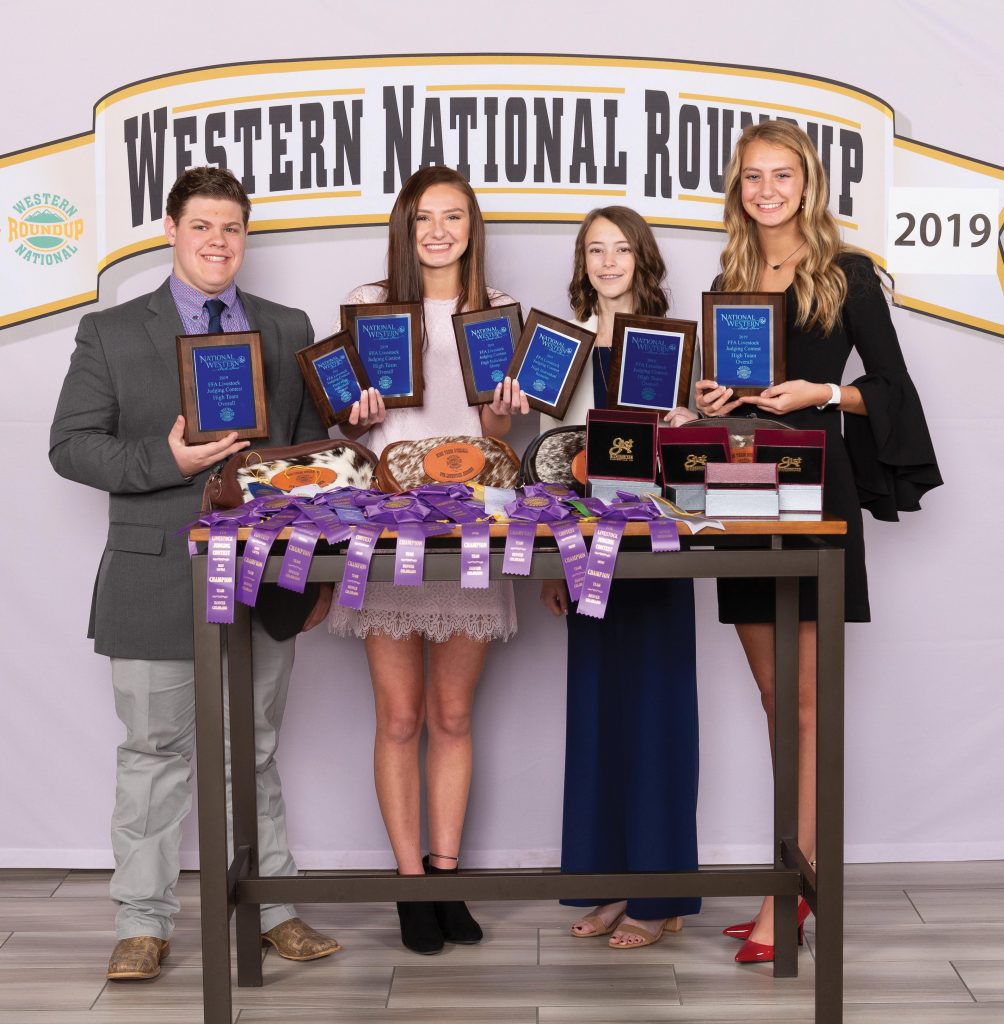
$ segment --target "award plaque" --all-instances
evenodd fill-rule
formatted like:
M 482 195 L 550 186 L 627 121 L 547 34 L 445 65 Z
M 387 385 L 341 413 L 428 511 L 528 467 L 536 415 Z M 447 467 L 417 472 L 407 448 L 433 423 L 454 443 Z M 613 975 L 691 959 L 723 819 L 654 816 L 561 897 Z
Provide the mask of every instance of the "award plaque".
M 610 376 L 608 383 L 608 407 L 618 409 L 641 409 L 665 412 L 677 406 L 686 406 L 689 400 L 697 326 L 696 322 L 616 313 L 612 335 Z
M 359 400 L 361 392 L 371 386 L 365 369 L 347 330 L 298 351 L 295 354 L 309 394 L 316 406 L 324 426 L 328 428 L 345 421 L 350 416 L 352 405 Z
M 483 310 L 454 314 L 452 319 L 464 383 L 469 407 L 489 403 L 493 400 L 497 384 L 503 381 L 512 359 L 516 344 L 523 330 L 522 312 L 518 302 Z
M 342 327 L 349 332 L 371 383 L 380 393 L 387 408 L 417 407 L 423 404 L 422 330 L 422 303 L 342 305 Z
M 557 419 L 563 419 L 566 411 L 595 341 L 595 333 L 576 325 L 532 308 L 524 327 L 506 375 L 517 378 L 530 406 Z
M 181 412 L 185 419 L 185 442 L 191 444 L 217 440 L 234 431 L 239 439 L 257 439 L 269 437 L 260 333 L 256 332 L 236 332 L 203 335 L 183 335 L 176 338 L 181 396 Z
M 703 297 L 703 377 L 716 381 L 717 385 L 734 388 L 734 397 L 753 396 L 785 379 L 785 293 L 762 292 L 750 293 L 704 292 Z

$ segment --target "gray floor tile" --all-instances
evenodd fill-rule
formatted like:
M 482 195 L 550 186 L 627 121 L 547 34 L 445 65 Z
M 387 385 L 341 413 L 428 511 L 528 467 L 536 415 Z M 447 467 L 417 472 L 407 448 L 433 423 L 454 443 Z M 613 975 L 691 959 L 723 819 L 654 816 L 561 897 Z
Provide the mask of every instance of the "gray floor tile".
M 70 871 L 51 895 L 55 898 L 109 898 L 109 885 L 111 871 Z M 176 889 L 176 894 L 181 902 L 190 906 L 197 905 L 199 894 L 198 874 L 194 872 L 185 872 L 180 876 Z
M 851 1003 L 914 1003 L 918 1005 L 944 1003 L 971 1003 L 971 997 L 950 963 L 912 963 L 856 962 L 845 965 L 845 1001 Z
M 960 862 L 941 862 L 858 864 L 845 866 L 845 883 L 856 888 L 893 887 L 908 889 L 918 887 L 974 886 L 980 888 L 1004 887 L 1004 861 L 964 861 Z
M 0 950 L 1 950 L 13 933 L 9 932 L 0 933 Z
M 884 926 L 852 926 L 845 929 L 844 956 L 846 962 L 863 961 L 914 961 L 942 962 L 961 959 L 1004 958 L 1004 924 L 984 924 L 977 928 L 970 925 L 944 924 L 919 924 Z M 811 947 L 814 942 L 814 932 L 808 931 L 807 938 Z
M 173 1010 L 160 1007 L 143 1008 L 142 999 L 137 998 L 135 1006 L 114 1010 L 91 1010 L 69 1011 L 23 1010 L 7 1011 L 0 1009 L 0 1024 L 205 1024 L 201 1007 Z M 235 1019 L 239 1011 L 234 1012 Z
M 1004 960 L 955 960 L 954 966 L 974 998 L 981 1003 L 997 1003 L 1004 1002 Z
M 814 1024 L 812 1012 L 799 1007 L 767 1006 L 757 1007 L 735 1004 L 727 1006 L 705 1006 L 662 1004 L 643 1006 L 621 1006 L 607 1004 L 596 1006 L 540 1007 L 538 1024 L 662 1024 L 667 1021 L 682 1024 Z
M 86 969 L 51 967 L 28 967 L 18 965 L 10 968 L 0 967 L 0 1010 L 87 1010 L 95 1001 L 105 983 L 104 973 Z
M 105 967 L 117 940 L 114 931 L 110 929 L 106 931 L 82 931 L 70 932 L 18 931 L 0 949 L 0 967 L 19 965 L 32 966 L 57 965 L 68 968 L 89 968 L 103 978 Z M 201 967 L 201 933 L 195 929 L 177 929 L 170 939 L 169 963 L 173 966 Z
M 927 1006 L 916 1004 L 844 1004 L 844 1024 L 1001 1024 L 1002 1018 L 1000 1007 L 974 1004 L 958 1005 L 939 1003 Z
M 682 963 L 675 968 L 680 992 L 680 1002 L 685 1006 L 716 1004 L 720 1007 L 730 1006 L 734 1009 L 769 1006 L 812 1012 L 814 994 L 814 972 L 808 951 L 803 949 L 799 955 L 799 977 L 787 979 L 774 979 L 771 965 L 737 965 L 727 950 L 718 961 L 699 963 Z
M 427 1010 L 372 1008 L 354 1008 L 342 1010 L 291 1010 L 245 1009 L 241 1011 L 237 1024 L 337 1024 L 342 1021 L 348 1024 L 537 1024 L 537 1010 L 531 1007 L 493 1008 L 449 1009 L 439 1008 Z
M 113 930 L 115 909 L 107 897 L 103 899 L 83 900 L 68 902 L 49 899 L 0 898 L 0 921 L 6 930 L 61 931 Z
M 0 897 L 20 897 L 29 898 L 50 896 L 67 874 L 66 869 L 0 869 Z
M 591 1003 L 601 998 L 623 1004 L 635 1003 L 648 1004 L 679 1000 L 673 969 L 660 966 L 615 966 L 502 967 L 494 969 L 446 968 L 439 970 L 417 967 L 396 969 L 388 1006 L 394 1008 L 412 1007 L 545 1006 Z
M 961 924 L 1004 923 L 1004 889 L 968 889 L 963 887 L 939 888 L 908 889 L 909 895 L 923 921 L 930 923 L 957 923 Z

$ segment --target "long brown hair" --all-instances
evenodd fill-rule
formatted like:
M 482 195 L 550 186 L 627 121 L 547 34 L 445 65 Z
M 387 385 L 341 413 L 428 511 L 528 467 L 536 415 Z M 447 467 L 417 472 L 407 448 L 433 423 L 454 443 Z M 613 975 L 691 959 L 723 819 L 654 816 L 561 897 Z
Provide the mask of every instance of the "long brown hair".
M 585 246 L 587 234 L 593 223 L 600 218 L 608 220 L 620 230 L 630 245 L 635 259 L 635 268 L 632 286 L 634 297 L 634 313 L 638 315 L 664 316 L 669 308 L 668 298 L 663 283 L 667 272 L 665 263 L 649 226 L 637 212 L 625 206 L 611 206 L 592 210 L 585 218 L 576 237 L 572 277 L 568 290 L 571 305 L 579 322 L 587 320 L 597 311 L 597 294 L 590 282 L 586 271 Z
M 414 172 L 403 185 L 395 201 L 389 220 L 388 273 L 383 285 L 387 290 L 387 302 L 421 302 L 423 298 L 423 278 L 416 250 L 415 227 L 420 202 L 427 189 L 435 185 L 449 185 L 463 192 L 467 199 L 470 225 L 469 244 L 460 259 L 461 290 L 457 302 L 457 310 L 486 308 L 490 305 L 485 276 L 485 225 L 475 193 L 467 181 L 454 169 L 431 165 Z
M 796 323 L 802 327 L 819 326 L 827 335 L 838 321 L 847 292 L 847 280 L 836 256 L 850 248 L 843 245 L 835 219 L 828 208 L 828 184 L 818 155 L 808 136 L 797 126 L 781 120 L 748 125 L 738 140 L 725 175 L 725 202 L 724 221 L 729 240 L 722 252 L 720 286 L 724 291 L 757 291 L 765 260 L 760 244 L 755 222 L 745 214 L 742 204 L 742 169 L 745 150 L 754 141 L 787 148 L 799 157 L 804 177 L 804 205 L 798 214 L 800 230 L 805 240 L 805 254 L 796 266 L 793 282 L 797 301 Z

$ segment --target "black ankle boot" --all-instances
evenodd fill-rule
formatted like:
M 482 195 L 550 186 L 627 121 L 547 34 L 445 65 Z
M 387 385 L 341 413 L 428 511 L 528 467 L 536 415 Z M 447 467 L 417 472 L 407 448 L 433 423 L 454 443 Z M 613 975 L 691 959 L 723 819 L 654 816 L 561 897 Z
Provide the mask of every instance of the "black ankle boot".
M 435 901 L 434 905 L 435 915 L 442 935 L 447 941 L 459 944 L 476 944 L 483 939 L 483 931 L 474 919 L 463 901 Z M 432 866 L 429 861 L 431 856 L 441 856 L 434 853 L 422 859 L 427 874 L 456 874 L 459 868 L 443 869 Z M 445 857 L 441 859 L 456 859 Z
M 437 918 L 436 905 L 430 901 L 415 901 L 411 902 L 398 902 L 396 906 L 400 924 L 402 942 L 405 947 L 418 954 L 429 955 L 441 952 L 444 947 L 444 935 Z

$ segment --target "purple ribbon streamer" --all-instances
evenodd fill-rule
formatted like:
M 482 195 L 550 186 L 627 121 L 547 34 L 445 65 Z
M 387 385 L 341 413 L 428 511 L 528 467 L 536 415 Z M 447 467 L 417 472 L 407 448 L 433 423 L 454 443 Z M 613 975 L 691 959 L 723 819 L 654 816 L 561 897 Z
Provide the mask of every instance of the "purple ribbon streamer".
M 255 605 L 266 561 L 277 534 L 297 517 L 298 513 L 295 509 L 288 509 L 254 526 L 245 545 L 237 586 L 237 600 L 249 606 Z
M 395 555 L 395 569 L 394 584 L 401 586 L 421 586 L 423 582 L 424 554 L 427 531 L 420 523 L 404 523 L 398 528 Z
M 490 552 L 490 534 L 488 522 L 466 522 L 461 525 L 461 576 L 460 585 L 462 589 L 485 589 L 489 588 Z
M 526 576 L 530 574 L 533 551 L 533 543 L 536 531 L 535 524 L 524 522 L 510 522 L 508 528 L 503 565 L 503 574 Z
M 577 522 L 551 523 L 551 531 L 558 545 L 564 573 L 570 596 L 573 601 L 579 601 L 585 576 L 588 554 L 582 533 Z
M 411 495 L 397 495 L 392 497 L 386 497 L 383 501 L 366 506 L 364 510 L 367 520 L 373 522 L 391 526 L 407 523 L 422 523 L 434 514 L 432 508 L 422 500 Z
M 572 515 L 571 511 L 551 495 L 546 493 L 537 493 L 522 496 L 504 506 L 506 516 L 511 520 L 516 520 L 533 523 L 549 523 L 568 518 Z
M 423 495 L 438 512 L 453 522 L 460 524 L 475 523 L 485 519 L 484 508 L 468 500 L 445 497 L 434 497 Z
M 223 519 L 210 525 L 208 552 L 206 605 L 207 611 L 207 623 L 230 624 L 234 622 L 234 604 L 238 523 L 236 521 Z
M 586 570 L 586 576 L 577 608 L 578 613 L 597 618 L 603 618 L 608 601 L 617 555 L 623 534 L 625 525 L 623 521 L 602 521 L 595 529 Z
M 678 552 L 681 548 L 677 524 L 673 521 L 665 518 L 660 518 L 649 522 L 649 528 L 651 543 L 651 549 L 654 553 L 665 552 Z
M 294 524 L 279 572 L 278 583 L 280 587 L 300 593 L 304 592 L 315 547 L 320 537 L 320 528 L 316 525 L 308 522 Z
M 376 543 L 383 531 L 383 527 L 379 525 L 364 524 L 356 527 L 346 555 L 344 572 L 337 601 L 339 605 L 357 610 L 362 610 L 370 563 Z

